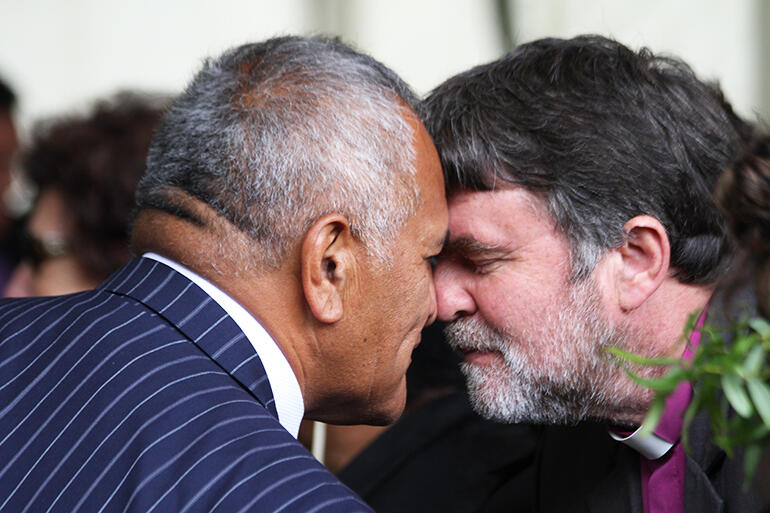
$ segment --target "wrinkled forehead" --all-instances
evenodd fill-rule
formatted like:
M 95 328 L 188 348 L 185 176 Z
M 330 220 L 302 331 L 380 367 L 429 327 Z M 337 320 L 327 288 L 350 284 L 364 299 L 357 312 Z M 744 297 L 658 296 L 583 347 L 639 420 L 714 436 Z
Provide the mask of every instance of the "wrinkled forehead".
M 543 193 L 531 190 L 524 187 L 501 181 L 494 188 L 482 189 L 459 187 L 447 191 L 447 198 L 450 211 L 457 211 L 458 206 L 471 202 L 475 204 L 479 210 L 474 210 L 478 213 L 492 207 L 499 215 L 522 213 L 524 208 L 528 214 L 549 219 L 552 218 L 547 201 Z
M 429 246 L 440 248 L 446 238 L 448 219 L 448 212 L 442 168 L 434 143 L 421 121 L 412 111 L 403 115 L 412 130 L 412 138 L 414 149 L 415 180 L 418 194 L 417 200 L 418 204 L 415 212 L 412 216 L 413 221 L 422 225 L 420 238 L 425 240 Z

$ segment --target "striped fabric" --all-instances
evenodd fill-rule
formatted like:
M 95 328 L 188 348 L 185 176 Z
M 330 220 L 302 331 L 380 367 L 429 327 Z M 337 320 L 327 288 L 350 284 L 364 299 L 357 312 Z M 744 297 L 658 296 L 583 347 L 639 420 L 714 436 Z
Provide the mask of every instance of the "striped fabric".
M 278 423 L 271 389 L 259 358 L 239 328 L 210 297 L 184 277 L 159 262 L 139 258 L 126 265 L 96 290 L 62 297 L 0 300 L 0 511 L 7 512 L 344 512 L 371 511 L 361 500 L 329 473 Z

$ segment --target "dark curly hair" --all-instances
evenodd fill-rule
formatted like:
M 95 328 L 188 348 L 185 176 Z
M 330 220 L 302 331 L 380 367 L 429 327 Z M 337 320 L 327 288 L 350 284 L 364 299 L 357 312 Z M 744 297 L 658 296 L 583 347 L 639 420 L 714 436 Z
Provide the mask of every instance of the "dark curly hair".
M 145 169 L 146 154 L 156 127 L 169 102 L 169 98 L 122 91 L 108 99 L 97 102 L 87 114 L 57 118 L 36 124 L 30 147 L 22 156 L 22 165 L 27 177 L 40 191 L 49 190 L 56 191 L 70 210 L 73 220 L 71 244 L 84 270 L 97 280 L 104 279 L 129 258 L 128 233 L 128 222 L 134 206 L 134 195 L 137 181 Z
M 0 112 L 10 112 L 15 107 L 17 100 L 16 96 L 14 92 L 8 84 L 0 77 Z
M 727 217 L 732 231 L 744 253 L 740 264 L 735 266 L 745 279 L 756 279 L 758 305 L 765 317 L 770 317 L 770 133 L 759 137 L 747 147 L 738 160 L 720 179 L 717 191 L 717 200 Z

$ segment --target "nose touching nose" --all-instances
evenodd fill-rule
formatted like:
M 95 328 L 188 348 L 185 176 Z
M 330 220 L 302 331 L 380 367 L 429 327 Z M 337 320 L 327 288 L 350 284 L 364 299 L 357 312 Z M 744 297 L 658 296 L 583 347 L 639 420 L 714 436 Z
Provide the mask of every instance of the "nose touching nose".
M 458 272 L 455 271 L 449 263 L 442 263 L 440 262 L 434 271 L 434 280 L 435 294 L 437 306 L 437 317 L 443 321 L 450 322 L 462 317 L 474 314 L 476 307 L 475 302 L 461 278 Z
M 436 293 L 435 281 L 434 277 L 431 277 L 430 282 L 429 292 L 430 298 L 430 302 L 428 318 L 426 322 L 426 327 L 434 323 L 438 315 L 438 311 Z

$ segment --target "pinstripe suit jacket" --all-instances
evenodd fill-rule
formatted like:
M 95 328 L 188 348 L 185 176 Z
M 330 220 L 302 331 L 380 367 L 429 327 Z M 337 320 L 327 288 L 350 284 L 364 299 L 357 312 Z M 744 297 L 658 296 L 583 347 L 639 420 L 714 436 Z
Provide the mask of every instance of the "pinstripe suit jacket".
M 329 473 L 278 423 L 272 392 L 261 362 L 242 331 L 217 303 L 189 280 L 160 263 L 140 258 L 127 264 L 96 290 L 62 297 L 0 300 L 0 512 L 243 512 L 292 512 L 371 511 L 361 500 Z

